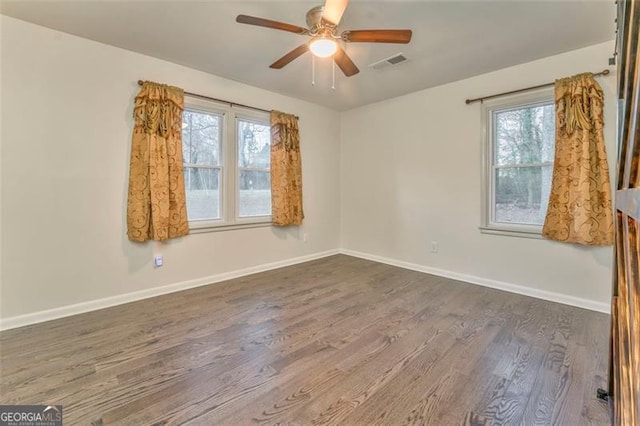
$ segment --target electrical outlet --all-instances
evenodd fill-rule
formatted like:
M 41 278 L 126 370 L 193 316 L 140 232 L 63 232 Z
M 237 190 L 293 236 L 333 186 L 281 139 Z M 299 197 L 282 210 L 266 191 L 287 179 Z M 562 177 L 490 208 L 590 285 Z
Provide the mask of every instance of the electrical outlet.
M 161 255 L 157 255 L 154 257 L 154 261 L 155 267 L 161 267 L 163 264 L 163 256 Z
M 437 253 L 438 251 L 438 242 L 436 241 L 432 241 L 431 244 L 431 249 L 432 253 Z

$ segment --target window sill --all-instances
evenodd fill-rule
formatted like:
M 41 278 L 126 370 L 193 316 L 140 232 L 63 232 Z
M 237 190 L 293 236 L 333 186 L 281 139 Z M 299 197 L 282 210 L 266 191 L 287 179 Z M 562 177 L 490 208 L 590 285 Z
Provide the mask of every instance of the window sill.
M 541 233 L 541 229 L 531 228 L 533 229 L 527 229 L 526 227 L 520 228 L 516 228 L 508 229 L 503 227 L 489 226 L 481 226 L 479 228 L 481 233 L 495 235 L 536 239 L 544 239 Z
M 196 234 L 227 231 L 233 230 L 246 229 L 268 227 L 272 227 L 272 223 L 270 220 L 265 222 L 259 222 L 241 223 L 226 225 L 190 225 L 189 234 Z

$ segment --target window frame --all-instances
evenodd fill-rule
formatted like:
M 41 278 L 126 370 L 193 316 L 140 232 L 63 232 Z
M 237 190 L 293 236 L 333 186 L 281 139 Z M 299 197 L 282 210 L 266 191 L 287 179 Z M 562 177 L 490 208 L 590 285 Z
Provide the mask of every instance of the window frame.
M 482 203 L 480 232 L 489 234 L 524 237 L 529 238 L 542 238 L 542 225 L 498 222 L 495 221 L 495 170 L 507 167 L 514 167 L 553 166 L 553 162 L 534 163 L 523 165 L 500 165 L 494 164 L 495 160 L 494 152 L 495 144 L 494 113 L 498 112 L 542 105 L 554 104 L 554 91 L 552 87 L 537 90 L 527 93 L 508 96 L 483 102 L 481 111 L 482 133 L 482 164 L 481 187 L 481 197 Z
M 184 110 L 199 113 L 216 115 L 220 117 L 220 125 L 218 130 L 219 146 L 219 162 L 217 166 L 209 164 L 185 163 L 183 159 L 183 170 L 190 168 L 219 169 L 219 178 L 218 203 L 219 207 L 223 207 L 224 184 L 225 180 L 223 174 L 225 170 L 224 151 L 223 144 L 225 132 L 225 111 L 219 109 L 207 108 L 203 107 L 200 103 L 187 106 L 186 97 Z M 189 227 L 192 228 L 192 223 L 205 223 L 210 224 L 207 226 L 215 226 L 211 224 L 218 224 L 222 223 L 224 217 L 224 213 L 221 208 L 219 210 L 220 218 L 194 221 L 189 221 Z
M 243 120 L 270 126 L 270 118 L 269 113 L 252 110 L 220 103 L 191 96 L 185 95 L 184 110 L 220 115 L 222 119 L 220 134 L 220 162 L 219 193 L 220 219 L 198 220 L 189 220 L 189 229 L 191 234 L 237 229 L 272 226 L 272 214 L 260 216 L 239 217 L 239 188 L 238 143 L 237 136 L 238 120 Z M 193 165 L 182 162 L 184 167 L 193 167 Z
M 235 143 L 235 151 L 234 149 L 235 158 L 234 162 L 235 168 L 234 179 L 235 177 L 234 193 L 235 197 L 234 201 L 235 209 L 235 221 L 240 224 L 265 222 L 266 217 L 270 223 L 273 220 L 271 214 L 267 215 L 249 216 L 240 216 L 240 188 L 239 184 L 240 172 L 242 170 L 250 170 L 266 172 L 270 172 L 271 168 L 270 163 L 268 169 L 264 168 L 240 167 L 238 160 L 238 151 L 239 147 L 237 135 L 240 120 L 246 122 L 265 126 L 270 128 L 270 116 L 267 114 L 251 114 L 243 113 L 241 114 L 236 114 L 234 120 L 234 131 L 237 133 L 234 137 Z M 269 144 L 271 145 L 271 139 Z

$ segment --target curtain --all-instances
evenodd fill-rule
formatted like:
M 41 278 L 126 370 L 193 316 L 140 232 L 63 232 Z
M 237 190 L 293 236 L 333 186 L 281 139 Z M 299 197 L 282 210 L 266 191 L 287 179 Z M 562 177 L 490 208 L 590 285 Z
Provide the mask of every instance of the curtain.
M 183 89 L 145 81 L 135 99 L 134 114 L 134 126 L 131 149 L 127 214 L 128 237 L 131 241 L 164 240 L 186 235 L 188 231 L 183 170 L 182 143 L 182 113 L 184 105 Z
M 299 134 L 297 117 L 277 111 L 271 111 L 271 182 L 272 216 L 273 224 L 279 226 L 300 225 L 304 217 L 302 202 L 302 178 Z
M 555 81 L 556 129 L 555 158 L 548 209 L 543 228 L 543 236 L 552 240 L 589 245 L 611 245 L 613 241 L 613 224 L 610 181 L 603 132 L 603 91 L 590 72 Z

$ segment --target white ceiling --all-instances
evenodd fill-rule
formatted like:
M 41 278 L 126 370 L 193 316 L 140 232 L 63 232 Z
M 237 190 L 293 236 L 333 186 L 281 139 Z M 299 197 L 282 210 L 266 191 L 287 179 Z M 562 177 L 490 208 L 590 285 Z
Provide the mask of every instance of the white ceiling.
M 382 1 L 352 0 L 338 29 L 408 28 L 413 30 L 413 41 L 407 45 L 354 43 L 348 45 L 347 51 L 362 72 L 346 79 L 336 67 L 336 90 L 331 89 L 331 63 L 329 59 L 316 60 L 316 86 L 311 86 L 311 56 L 307 53 L 281 70 L 271 70 L 269 65 L 290 50 L 303 43 L 306 37 L 286 32 L 235 23 L 236 14 L 246 14 L 303 26 L 306 12 L 323 1 L 144 1 L 87 0 L 63 1 L 2 0 L 0 13 L 83 37 L 163 59 L 255 86 L 337 109 L 343 110 L 613 39 L 615 8 L 614 0 L 530 1 L 514 0 L 492 1 Z M 401 52 L 409 58 L 408 62 L 381 70 L 370 69 L 367 65 Z

